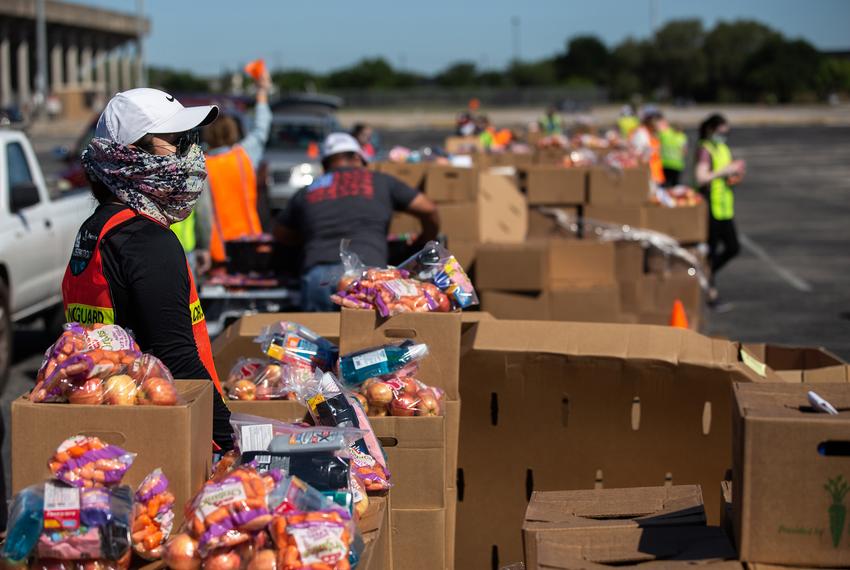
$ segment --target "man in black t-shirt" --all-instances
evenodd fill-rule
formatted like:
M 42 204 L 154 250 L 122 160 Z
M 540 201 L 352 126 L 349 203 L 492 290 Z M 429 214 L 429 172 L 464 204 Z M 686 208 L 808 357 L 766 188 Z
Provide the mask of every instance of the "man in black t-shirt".
M 329 298 L 336 290 L 337 283 L 343 272 L 339 254 L 340 240 L 350 239 L 350 250 L 358 255 L 367 266 L 386 266 L 388 262 L 387 233 L 394 210 L 412 214 L 421 221 L 422 231 L 416 245 L 435 239 L 440 227 L 435 205 L 422 194 L 390 176 L 366 169 L 367 158 L 354 138 L 345 133 L 333 133 L 327 137 L 322 148 L 322 162 L 325 174 L 295 195 L 280 216 L 275 231 L 276 238 L 283 243 L 292 244 L 299 243 L 303 246 L 302 287 L 302 311 L 329 311 L 335 308 Z

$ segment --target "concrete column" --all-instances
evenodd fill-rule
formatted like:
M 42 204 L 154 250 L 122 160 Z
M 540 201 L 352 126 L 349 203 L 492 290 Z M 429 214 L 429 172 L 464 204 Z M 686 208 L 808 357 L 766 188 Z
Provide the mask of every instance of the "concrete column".
M 77 42 L 79 40 L 74 36 L 68 36 L 67 45 L 65 52 L 66 60 L 66 69 L 67 73 L 66 82 L 69 87 L 76 87 L 79 83 L 79 54 Z
M 106 67 L 108 54 L 107 50 L 102 47 L 98 47 L 95 57 L 95 82 L 99 91 L 105 94 L 107 90 L 107 84 Z
M 64 88 L 64 75 L 63 46 L 58 36 L 55 42 L 51 48 L 50 53 L 50 80 L 51 90 L 54 94 L 60 91 Z
M 93 51 L 91 46 L 87 41 L 82 48 L 80 56 L 81 56 L 81 76 L 83 89 L 91 90 L 93 86 L 92 77 L 93 79 Z
M 108 83 L 107 96 L 110 97 L 122 89 L 121 88 L 119 77 L 119 54 L 113 50 L 108 57 Z
M 26 36 L 22 36 L 17 48 L 18 89 L 18 104 L 24 107 L 28 107 L 31 101 L 31 86 L 30 65 L 29 40 Z
M 0 28 L 0 105 L 5 106 L 11 105 L 13 100 L 12 96 L 11 77 L 11 43 L 8 30 L 5 26 Z
M 134 87 L 133 76 L 133 64 L 132 55 L 125 47 L 121 56 L 121 86 L 122 90 L 132 89 Z
M 134 45 L 135 49 L 135 53 L 134 60 L 135 66 L 136 87 L 146 87 L 145 73 L 141 41 L 137 40 Z

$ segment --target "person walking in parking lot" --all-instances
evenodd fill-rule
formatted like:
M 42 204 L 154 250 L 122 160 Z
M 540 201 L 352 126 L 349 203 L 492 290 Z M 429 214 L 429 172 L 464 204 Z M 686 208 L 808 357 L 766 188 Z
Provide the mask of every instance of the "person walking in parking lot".
M 709 306 L 717 306 L 719 298 L 715 283 L 715 275 L 740 252 L 740 248 L 734 218 L 734 194 L 733 187 L 742 180 L 746 170 L 744 161 L 733 159 L 732 154 L 726 142 L 730 127 L 724 116 L 715 113 L 703 121 L 699 128 L 699 145 L 697 151 L 695 178 L 697 185 L 709 204 L 709 260 L 711 268 L 711 286 L 708 297 Z
M 198 127 L 212 123 L 219 113 L 216 106 L 184 108 L 172 95 L 155 89 L 139 88 L 116 94 L 107 105 L 98 122 L 94 137 L 82 155 L 82 163 L 98 206 L 78 232 L 61 287 L 66 320 L 86 324 L 117 324 L 132 331 L 141 348 L 162 360 L 176 379 L 211 379 L 216 385 L 213 414 L 214 441 L 225 450 L 232 447 L 230 412 L 222 400 L 205 319 L 183 248 L 169 226 L 188 217 L 204 187 L 205 169 L 203 152 L 190 135 Z
M 322 163 L 325 173 L 308 187 L 299 191 L 288 204 L 278 219 L 274 236 L 284 244 L 303 244 L 301 303 L 303 311 L 330 311 L 338 308 L 329 300 L 343 272 L 340 256 L 340 243 L 344 238 L 350 240 L 350 249 L 368 266 L 386 266 L 388 262 L 387 234 L 393 211 L 405 211 L 418 218 L 423 228 L 415 247 L 437 237 L 439 222 L 436 207 L 427 197 L 394 178 L 365 168 L 368 160 L 356 140 L 347 133 L 331 133 L 322 144 Z
M 256 168 L 262 159 L 271 128 L 272 116 L 268 101 L 268 94 L 271 82 L 268 70 L 256 82 L 257 89 L 253 128 L 240 140 L 240 129 L 236 119 L 225 115 L 204 130 L 203 137 L 209 148 L 206 154 L 206 164 L 212 200 L 212 234 L 210 242 L 210 254 L 214 262 L 221 263 L 225 261 L 225 241 L 262 234 L 262 227 L 257 207 L 257 187 Z

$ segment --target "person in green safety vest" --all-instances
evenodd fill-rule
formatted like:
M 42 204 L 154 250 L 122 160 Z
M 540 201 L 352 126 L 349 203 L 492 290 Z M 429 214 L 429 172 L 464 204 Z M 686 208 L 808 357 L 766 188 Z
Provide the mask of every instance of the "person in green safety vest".
M 684 169 L 688 142 L 687 136 L 678 125 L 668 123 L 660 130 L 658 135 L 661 147 L 660 151 L 666 187 L 672 187 L 678 185 L 681 180 L 681 175 Z
M 625 105 L 620 109 L 620 114 L 617 120 L 617 125 L 623 139 L 628 140 L 634 130 L 640 126 L 640 121 L 636 115 L 632 105 Z
M 562 119 L 555 106 L 549 106 L 546 111 L 538 120 L 539 127 L 544 136 L 563 135 L 564 132 Z
M 709 205 L 709 261 L 711 268 L 710 288 L 708 296 L 709 306 L 717 306 L 718 294 L 715 284 L 715 277 L 719 270 L 739 253 L 740 247 L 734 220 L 734 194 L 733 187 L 741 181 L 747 169 L 743 160 L 733 160 L 731 152 L 726 142 L 729 131 L 728 121 L 721 114 L 713 114 L 703 121 L 699 129 L 699 142 L 697 150 L 695 178 L 698 187 Z
M 196 278 L 209 270 L 212 264 L 209 250 L 212 227 L 211 221 L 213 217 L 211 193 L 206 189 L 200 196 L 190 216 L 180 222 L 170 225 L 171 229 L 177 236 L 186 254 L 191 269 Z

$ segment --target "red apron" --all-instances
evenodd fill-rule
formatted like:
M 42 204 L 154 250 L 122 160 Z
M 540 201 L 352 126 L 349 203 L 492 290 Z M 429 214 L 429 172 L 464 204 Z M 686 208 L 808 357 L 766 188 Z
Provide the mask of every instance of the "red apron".
M 63 301 L 66 321 L 90 325 L 94 323 L 116 324 L 114 308 L 106 278 L 104 274 L 100 245 L 102 239 L 109 231 L 141 214 L 129 208 L 125 208 L 110 217 L 100 229 L 91 259 L 83 271 L 74 276 L 69 263 L 64 276 L 62 286 Z M 215 367 L 204 315 L 197 293 L 192 273 L 186 262 L 190 283 L 190 289 L 188 301 L 192 323 L 193 335 L 200 359 L 211 376 L 216 387 L 221 393 L 221 388 Z

